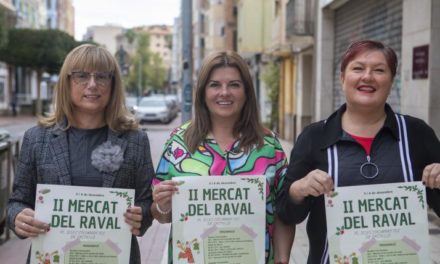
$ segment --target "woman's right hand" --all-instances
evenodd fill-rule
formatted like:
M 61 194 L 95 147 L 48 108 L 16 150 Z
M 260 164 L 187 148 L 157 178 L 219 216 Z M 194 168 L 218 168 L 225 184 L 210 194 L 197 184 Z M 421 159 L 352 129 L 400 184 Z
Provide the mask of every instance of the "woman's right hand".
M 178 182 L 176 181 L 170 180 L 166 180 L 155 186 L 154 185 L 153 194 L 153 199 L 157 204 L 161 210 L 167 212 L 171 211 L 171 207 L 172 195 L 178 190 L 177 188 Z
M 317 197 L 321 195 L 326 194 L 330 195 L 333 190 L 333 181 L 330 175 L 324 171 L 316 169 L 307 174 L 306 176 L 299 180 L 298 180 L 291 184 L 289 191 L 290 195 L 295 202 L 299 203 L 303 201 L 305 197 L 310 196 Z
M 49 224 L 39 221 L 34 218 L 34 210 L 33 210 L 29 208 L 25 208 L 19 213 L 17 215 L 15 219 L 15 233 L 20 236 L 25 237 L 36 237 L 40 234 L 44 234 L 50 230 Z

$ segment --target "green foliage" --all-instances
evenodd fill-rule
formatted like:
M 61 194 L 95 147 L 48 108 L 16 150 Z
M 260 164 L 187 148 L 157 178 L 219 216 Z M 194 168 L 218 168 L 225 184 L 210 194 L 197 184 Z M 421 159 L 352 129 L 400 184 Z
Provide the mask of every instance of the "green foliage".
M 100 45 L 92 40 L 83 40 L 81 41 L 76 41 L 75 46 L 75 47 L 79 46 L 83 44 L 92 44 L 97 46 L 101 46 Z
M 0 6 L 0 48 L 4 47 L 7 43 L 8 35 L 7 16 L 5 11 Z
M 172 36 L 170 33 L 169 35 L 165 35 L 165 40 L 167 44 L 167 47 L 171 49 L 172 47 Z
M 130 29 L 126 31 L 125 36 L 126 36 L 129 43 L 132 44 L 136 38 L 136 33 L 131 29 Z
M 269 116 L 269 127 L 273 130 L 277 131 L 278 121 L 279 92 L 280 86 L 280 68 L 278 64 L 274 62 L 270 62 L 266 67 L 262 75 L 262 79 L 268 89 L 268 96 L 271 103 L 271 112 Z
M 126 85 L 128 92 L 136 94 L 140 90 L 143 92 L 148 89 L 157 90 L 162 88 L 166 79 L 166 70 L 162 65 L 162 61 L 159 55 L 151 52 L 149 48 L 150 43 L 150 39 L 148 34 L 144 32 L 140 32 L 136 34 L 137 48 L 135 53 L 130 60 L 131 66 L 129 74 L 126 80 Z
M 49 73 L 57 73 L 61 66 L 65 57 L 70 50 L 76 46 L 76 43 L 72 37 L 66 33 L 58 30 L 45 30 L 23 29 L 10 29 L 8 36 L 8 41 L 6 45 L 0 49 L 0 60 L 4 61 L 9 64 L 36 69 L 39 71 L 45 71 Z
M 73 37 L 64 32 L 57 30 L 14 29 L 10 29 L 8 32 L 8 42 L 2 47 L 0 47 L 0 61 L 4 61 L 8 64 L 16 66 L 28 67 L 37 71 L 37 89 L 36 112 L 38 114 L 42 114 L 42 103 L 40 99 L 40 85 L 43 72 L 54 73 L 58 73 L 60 69 L 65 57 L 70 50 L 75 47 L 76 43 Z

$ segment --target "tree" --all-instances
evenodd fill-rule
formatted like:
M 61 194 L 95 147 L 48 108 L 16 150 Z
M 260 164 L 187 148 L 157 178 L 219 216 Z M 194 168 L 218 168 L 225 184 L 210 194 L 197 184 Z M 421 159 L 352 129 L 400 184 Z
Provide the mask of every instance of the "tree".
M 42 111 L 42 106 L 40 96 L 40 85 L 43 73 L 47 72 L 52 74 L 57 73 L 60 69 L 64 59 L 68 52 L 77 45 L 73 37 L 62 31 L 49 29 L 50 30 L 20 29 L 10 29 L 8 35 L 8 41 L 6 45 L 0 49 L 0 60 L 12 65 L 33 68 L 37 73 L 37 90 L 36 113 L 41 115 Z
M 271 130 L 277 131 L 278 123 L 278 111 L 279 99 L 280 73 L 280 69 L 278 64 L 274 62 L 270 62 L 266 67 L 262 75 L 262 80 L 266 85 L 268 89 L 268 96 L 270 100 L 271 104 L 271 112 L 269 116 L 269 126 Z
M 8 31 L 7 16 L 7 15 L 3 8 L 0 7 L 0 48 L 6 45 L 7 44 L 7 40 L 8 34 L 7 36 Z
M 134 93 L 143 93 L 147 87 L 156 90 L 163 88 L 164 83 L 166 79 L 166 71 L 163 66 L 162 60 L 159 55 L 151 52 L 149 48 L 150 43 L 150 39 L 148 34 L 144 32 L 137 32 L 135 36 L 137 44 L 136 53 L 130 58 L 131 69 L 127 80 L 126 81 L 127 91 Z
M 132 44 L 136 38 L 136 32 L 131 29 L 130 29 L 126 31 L 125 35 L 129 43 Z

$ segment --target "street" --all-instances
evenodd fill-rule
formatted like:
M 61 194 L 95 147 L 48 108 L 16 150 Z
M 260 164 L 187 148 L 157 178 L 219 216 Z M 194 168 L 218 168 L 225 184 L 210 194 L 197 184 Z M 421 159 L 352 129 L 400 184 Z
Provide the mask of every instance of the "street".
M 142 264 L 159 264 L 166 263 L 161 252 L 166 252 L 165 249 L 170 228 L 169 224 L 163 225 L 155 221 L 143 237 L 138 238 L 142 257 Z M 170 123 L 165 125 L 157 123 L 148 123 L 141 126 L 146 130 L 149 137 L 152 157 L 154 165 L 156 166 L 165 142 L 173 128 L 179 126 L 181 119 L 180 115 Z M 14 236 L 11 231 L 11 239 L 5 242 L 0 241 L 0 258 L 2 263 L 25 263 L 31 241 L 31 239 L 21 240 Z M 289 263 L 300 264 L 306 263 L 308 251 L 308 241 L 306 232 L 305 221 L 296 227 L 297 229 L 295 239 L 291 254 L 291 258 Z M 6 129 L 15 137 L 22 137 L 25 130 L 30 127 L 36 124 L 36 118 L 27 116 L 13 117 L 2 117 L 0 119 L 0 128 Z M 440 220 L 431 210 L 428 215 L 431 252 L 431 259 L 433 264 L 440 264 L 440 224 Z M 292 143 L 281 140 L 282 145 L 288 157 L 292 148 Z

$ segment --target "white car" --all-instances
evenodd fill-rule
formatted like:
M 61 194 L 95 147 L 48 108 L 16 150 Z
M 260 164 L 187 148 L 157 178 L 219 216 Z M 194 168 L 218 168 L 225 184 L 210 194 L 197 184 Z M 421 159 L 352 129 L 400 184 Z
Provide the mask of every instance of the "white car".
M 135 113 L 134 108 L 137 104 L 138 99 L 136 97 L 128 96 L 126 98 L 126 106 L 129 111 L 134 114 Z
M 177 115 L 176 111 L 174 111 L 172 102 L 162 97 L 145 97 L 141 99 L 138 105 L 134 107 L 136 117 L 139 121 L 141 123 L 145 121 L 159 121 L 163 123 L 168 123 L 172 121 Z

